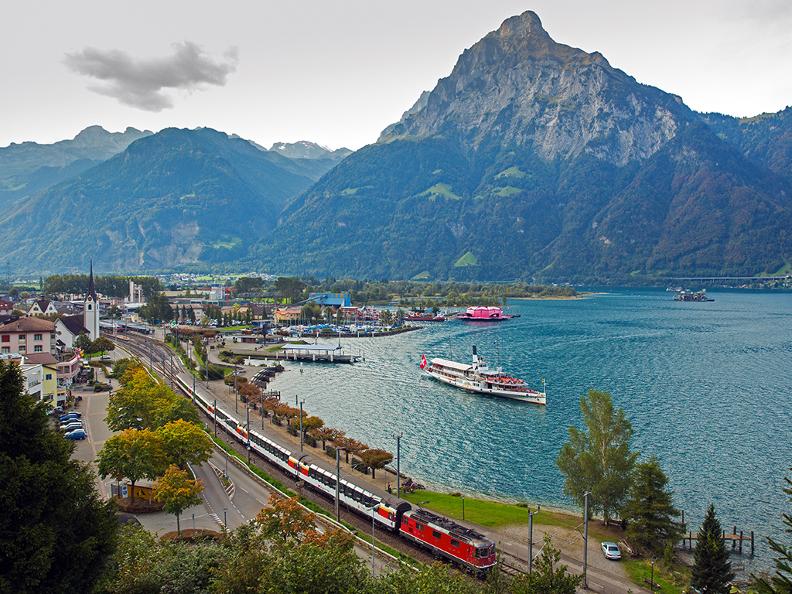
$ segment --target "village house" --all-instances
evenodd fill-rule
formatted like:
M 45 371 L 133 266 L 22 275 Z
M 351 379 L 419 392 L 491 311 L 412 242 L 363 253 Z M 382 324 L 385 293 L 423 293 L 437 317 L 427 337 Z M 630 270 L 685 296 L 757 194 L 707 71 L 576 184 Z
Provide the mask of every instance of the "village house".
M 41 316 L 56 315 L 58 312 L 54 302 L 47 299 L 36 299 L 33 303 L 28 311 L 28 316 Z
M 289 306 L 285 307 L 277 308 L 274 313 L 274 319 L 276 323 L 293 323 L 299 321 L 301 317 L 302 309 L 300 306 Z
M 3 324 L 0 328 L 0 352 L 5 354 L 18 353 L 23 356 L 29 354 L 47 352 L 54 354 L 56 350 L 55 322 L 35 317 L 25 317 Z
M 55 321 L 55 329 L 58 349 L 66 349 L 70 350 L 74 348 L 74 344 L 78 336 L 82 334 L 89 334 L 84 322 L 84 314 L 74 314 L 76 315 L 63 316 Z

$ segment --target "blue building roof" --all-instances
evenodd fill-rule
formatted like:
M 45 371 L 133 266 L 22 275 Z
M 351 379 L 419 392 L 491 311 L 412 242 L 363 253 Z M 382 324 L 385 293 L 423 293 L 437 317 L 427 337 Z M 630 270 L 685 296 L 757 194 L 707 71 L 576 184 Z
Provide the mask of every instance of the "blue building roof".
M 305 301 L 314 302 L 320 305 L 338 307 L 351 307 L 351 298 L 349 293 L 310 293 L 308 299 Z

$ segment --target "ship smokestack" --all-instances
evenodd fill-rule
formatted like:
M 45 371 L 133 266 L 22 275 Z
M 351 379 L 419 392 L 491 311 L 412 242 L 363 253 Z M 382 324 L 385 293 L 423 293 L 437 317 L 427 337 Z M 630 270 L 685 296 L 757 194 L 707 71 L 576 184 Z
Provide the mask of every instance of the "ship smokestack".
M 477 348 L 474 344 L 472 348 L 473 358 L 472 356 L 473 361 L 473 365 L 476 367 L 478 366 L 479 360 L 477 353 Z

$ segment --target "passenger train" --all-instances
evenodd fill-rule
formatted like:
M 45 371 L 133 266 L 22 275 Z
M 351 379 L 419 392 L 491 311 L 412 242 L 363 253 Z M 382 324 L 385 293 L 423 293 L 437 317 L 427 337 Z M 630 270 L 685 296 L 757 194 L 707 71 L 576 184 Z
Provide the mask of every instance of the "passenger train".
M 342 478 L 340 482 L 339 499 L 341 504 L 363 516 L 374 519 L 382 529 L 398 534 L 402 537 L 477 574 L 484 574 L 496 564 L 496 552 L 494 542 L 476 531 L 462 526 L 451 520 L 422 509 L 413 509 L 410 503 L 393 497 L 384 499 Z M 217 418 L 217 423 L 226 427 L 229 433 L 245 446 L 249 444 L 251 449 L 295 479 L 302 481 L 316 491 L 334 500 L 336 491 L 336 475 L 312 463 L 308 455 L 300 452 L 292 452 L 253 430 L 249 431 L 230 414 L 208 402 L 180 378 L 176 377 L 179 386 L 208 416 Z

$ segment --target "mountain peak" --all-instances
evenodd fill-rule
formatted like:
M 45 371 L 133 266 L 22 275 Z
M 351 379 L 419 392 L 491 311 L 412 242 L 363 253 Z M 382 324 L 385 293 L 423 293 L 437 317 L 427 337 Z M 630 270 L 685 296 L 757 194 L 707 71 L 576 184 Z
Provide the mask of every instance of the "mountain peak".
M 506 37 L 536 35 L 545 37 L 549 37 L 542 25 L 540 18 L 535 12 L 528 10 L 519 15 L 513 16 L 506 19 L 495 33 L 501 37 Z
M 93 139 L 106 136 L 111 134 L 100 125 L 92 125 L 87 127 L 82 130 L 75 136 L 73 140 L 80 140 Z

